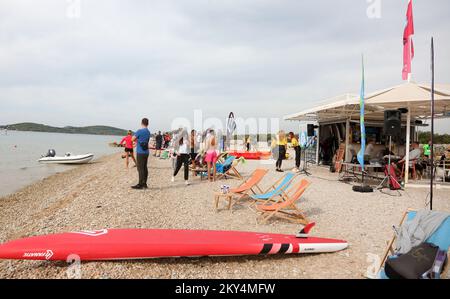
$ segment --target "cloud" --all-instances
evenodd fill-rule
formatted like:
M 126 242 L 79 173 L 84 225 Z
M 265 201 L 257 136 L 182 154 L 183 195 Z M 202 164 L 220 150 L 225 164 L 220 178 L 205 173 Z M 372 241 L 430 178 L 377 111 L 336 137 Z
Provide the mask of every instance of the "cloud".
M 348 92 L 359 92 L 360 56 L 364 52 L 366 63 L 367 90 L 372 91 L 401 83 L 402 50 L 401 39 L 405 18 L 406 4 L 399 0 L 381 0 L 381 19 L 369 19 L 366 14 L 367 2 L 354 0 L 334 1 L 238 0 L 216 1 L 199 0 L 183 1 L 80 1 L 80 18 L 72 18 L 68 12 L 77 1 L 43 1 L 3 0 L 0 9 L 0 67 L 5 75 L 0 77 L 0 108 L 2 112 L 1 123 L 33 121 L 57 125 L 107 124 L 127 128 L 134 128 L 142 116 L 149 116 L 155 129 L 169 128 L 171 120 L 177 117 L 193 118 L 193 109 L 202 109 L 207 116 L 225 117 L 232 109 L 239 117 L 281 117 L 308 107 L 325 98 Z M 426 83 L 429 79 L 429 40 L 432 35 L 436 37 L 438 62 L 436 77 L 439 82 L 449 83 L 450 43 L 447 33 L 450 23 L 446 15 L 450 5 L 447 0 L 415 1 L 416 57 L 413 64 L 414 80 Z M 282 123 L 289 128 L 296 127 L 291 123 Z

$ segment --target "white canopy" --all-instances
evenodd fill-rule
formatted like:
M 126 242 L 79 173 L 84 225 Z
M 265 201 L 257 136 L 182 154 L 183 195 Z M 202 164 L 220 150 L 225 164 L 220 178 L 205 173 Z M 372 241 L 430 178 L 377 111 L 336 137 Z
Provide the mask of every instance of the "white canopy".
M 406 118 L 406 154 L 405 158 L 407 166 L 409 162 L 410 125 L 413 120 L 423 120 L 431 117 L 431 89 L 429 85 L 409 82 L 369 94 L 365 99 L 365 119 L 367 122 L 374 121 L 380 122 L 384 120 L 384 111 L 405 108 L 407 109 Z M 330 99 L 327 103 L 300 112 L 292 115 L 285 116 L 284 120 L 314 121 L 319 123 L 346 122 L 346 151 L 348 151 L 349 138 L 348 133 L 350 121 L 359 121 L 360 108 L 358 95 L 345 94 L 345 95 Z M 450 117 L 450 84 L 436 84 L 434 93 L 435 97 L 435 118 L 441 118 Z M 405 183 L 408 183 L 408 176 L 409 168 L 405 168 Z M 319 148 L 317 146 L 316 153 L 316 159 L 318 163 Z
M 373 120 L 382 121 L 384 117 L 384 110 L 405 108 L 410 111 L 412 119 L 426 119 L 430 117 L 430 107 L 431 91 L 429 85 L 421 84 L 410 82 L 375 92 L 365 97 L 365 119 L 369 121 Z M 346 94 L 328 100 L 328 103 L 290 115 L 284 117 L 285 120 L 314 121 L 321 123 L 348 119 L 355 120 L 359 120 L 359 96 L 354 94 Z M 450 84 L 435 84 L 435 118 L 450 117 Z

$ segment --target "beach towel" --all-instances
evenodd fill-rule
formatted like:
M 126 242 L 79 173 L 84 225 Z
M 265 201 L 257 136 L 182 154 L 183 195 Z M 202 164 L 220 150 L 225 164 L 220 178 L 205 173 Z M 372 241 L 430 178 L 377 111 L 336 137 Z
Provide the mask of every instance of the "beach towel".
M 405 222 L 399 230 L 397 236 L 395 254 L 404 254 L 410 251 L 414 247 L 426 241 L 441 225 L 450 215 L 450 213 L 422 210 L 423 211 L 418 211 L 416 215 L 412 220 Z

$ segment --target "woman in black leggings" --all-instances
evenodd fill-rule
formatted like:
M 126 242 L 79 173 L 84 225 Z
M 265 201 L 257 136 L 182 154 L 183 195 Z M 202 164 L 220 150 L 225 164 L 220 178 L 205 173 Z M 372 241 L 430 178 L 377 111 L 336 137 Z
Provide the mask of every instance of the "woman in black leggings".
M 275 140 L 274 140 L 272 144 L 272 148 L 277 152 L 276 171 L 279 172 L 284 172 L 281 168 L 282 164 L 282 161 L 286 158 L 286 154 L 287 140 L 285 132 L 281 130 L 278 133 Z
M 295 136 L 293 132 L 290 132 L 289 135 L 291 142 L 292 148 L 294 149 L 295 153 L 295 168 L 291 171 L 295 172 L 299 172 L 300 171 L 301 157 L 301 148 L 299 144 L 298 138 Z
M 188 152 L 188 149 L 187 142 L 184 142 L 184 138 L 180 138 L 179 145 L 177 153 L 176 163 L 174 171 L 172 178 L 172 182 L 174 182 L 177 175 L 182 166 L 184 166 L 184 176 L 185 184 L 189 186 L 189 160 L 190 156 Z

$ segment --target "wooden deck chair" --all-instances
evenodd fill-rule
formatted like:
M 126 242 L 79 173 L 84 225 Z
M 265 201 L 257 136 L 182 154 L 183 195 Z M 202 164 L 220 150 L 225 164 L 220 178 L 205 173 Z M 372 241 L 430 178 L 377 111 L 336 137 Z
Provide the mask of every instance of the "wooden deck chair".
M 253 194 L 257 194 L 257 192 L 262 193 L 262 189 L 258 185 L 264 177 L 268 172 L 270 170 L 266 169 L 256 169 L 246 181 L 241 184 L 237 187 L 232 189 L 230 189 L 230 192 L 237 196 L 237 199 L 233 202 L 235 203 L 244 198 L 249 196 Z
M 233 164 L 237 157 L 229 155 L 223 162 L 217 162 L 216 164 L 217 174 L 217 178 L 219 179 L 224 177 L 225 178 L 232 178 L 242 180 L 243 178 L 242 176 Z
M 311 183 L 303 178 L 299 183 L 293 184 L 293 186 L 288 190 L 287 194 L 288 198 L 284 201 L 272 202 L 268 202 L 261 204 L 256 204 L 256 209 L 260 214 L 257 218 L 257 223 L 265 223 L 273 217 L 279 217 L 297 223 L 305 225 L 309 223 L 309 221 L 302 211 L 296 206 L 296 202 L 301 198 L 307 188 Z
M 444 277 L 446 276 L 449 269 L 450 259 L 450 238 L 448 237 L 450 234 L 450 218 L 449 216 L 445 222 L 439 227 L 427 241 L 439 246 L 441 250 L 447 250 L 447 264 L 445 267 L 441 276 Z M 378 278 L 388 278 L 384 272 L 384 265 L 389 256 L 395 254 L 394 249 L 395 251 L 394 244 L 396 239 L 396 235 L 394 232 L 392 239 L 387 243 L 387 247 L 384 252 L 383 257 L 380 264 L 378 268 L 377 274 Z M 408 209 L 403 215 L 400 222 L 399 227 L 403 225 L 407 220 L 414 218 L 418 210 Z M 442 236 L 447 236 L 446 240 L 442 240 Z
M 289 172 L 279 179 L 272 185 L 268 189 L 261 193 L 249 196 L 254 200 L 254 204 L 259 202 L 261 203 L 269 201 L 277 201 L 281 198 L 282 200 L 287 198 L 286 190 L 297 176 L 297 174 Z

